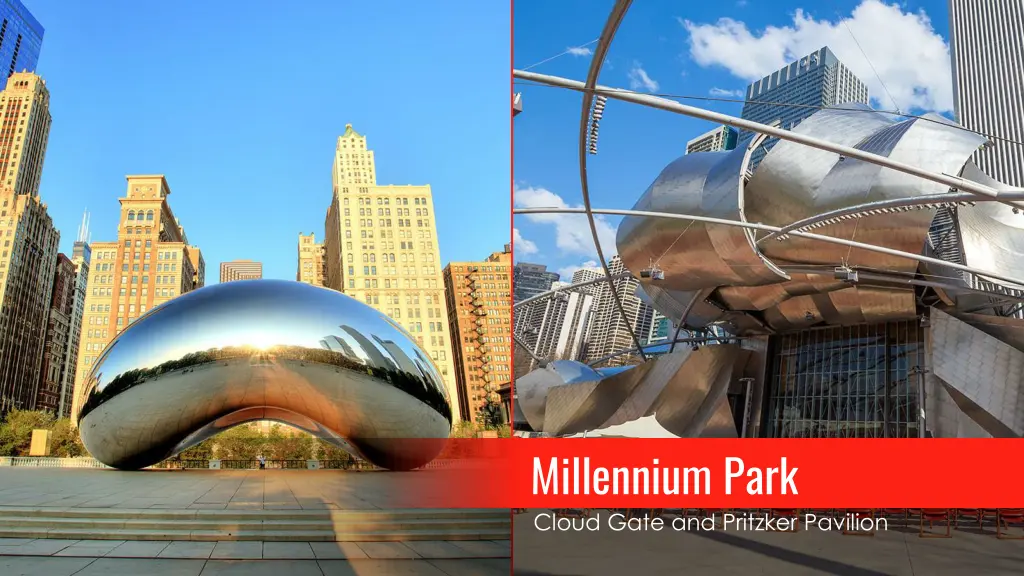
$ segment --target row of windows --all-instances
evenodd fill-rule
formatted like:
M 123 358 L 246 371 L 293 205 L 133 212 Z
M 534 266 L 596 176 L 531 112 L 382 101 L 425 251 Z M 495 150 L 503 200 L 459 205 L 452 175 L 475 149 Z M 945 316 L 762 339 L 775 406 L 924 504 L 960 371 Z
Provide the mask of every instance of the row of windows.
M 412 241 L 399 241 L 399 250 L 415 250 L 415 243 Z M 375 242 L 363 242 L 361 245 L 363 251 L 376 251 Z M 433 243 L 430 241 L 422 241 L 419 243 L 421 251 L 433 250 Z M 383 240 L 381 244 L 382 249 L 387 250 L 395 250 L 395 242 Z M 346 251 L 353 251 L 353 242 L 346 242 Z
M 417 230 L 416 237 L 421 240 L 431 239 L 431 234 L 429 229 L 425 230 Z M 374 239 L 374 230 L 360 230 L 360 237 L 364 239 Z M 407 230 L 401 229 L 399 232 L 399 238 L 413 238 L 412 230 Z M 388 238 L 393 238 L 393 231 L 387 230 L 381 230 L 379 238 L 383 239 Z M 352 229 L 345 229 L 345 239 L 352 239 Z
M 413 197 L 413 206 L 428 206 L 427 198 L 423 197 Z M 410 205 L 408 196 L 395 198 L 395 205 L 399 205 L 406 206 Z M 376 205 L 390 205 L 390 197 L 376 197 Z M 373 198 L 361 197 L 357 199 L 360 206 L 373 204 Z M 343 198 L 343 205 L 349 205 L 349 198 Z M 367 191 L 366 187 L 359 190 L 363 192 Z M 342 190 L 347 193 L 347 187 Z
M 400 268 L 396 267 L 381 267 L 381 274 L 394 276 L 398 275 L 400 269 L 402 275 L 410 276 L 417 275 L 417 269 L 414 265 L 413 267 L 405 266 Z M 420 275 L 427 276 L 431 276 L 436 274 L 436 267 L 432 266 L 424 266 Z M 376 266 L 363 266 L 363 275 L 377 275 L 378 273 Z M 355 275 L 355 266 L 348 266 L 348 274 L 351 276 Z
M 417 279 L 411 279 L 406 278 L 401 281 L 398 279 L 384 279 L 382 287 L 386 289 L 396 289 L 400 288 L 407 289 L 416 289 L 420 288 L 419 284 Z M 374 279 L 364 279 L 364 283 L 363 287 L 368 289 L 372 288 L 374 289 L 379 288 L 378 281 L 375 277 Z M 437 289 L 437 281 L 433 279 L 424 279 L 422 288 Z M 356 282 L 351 277 L 348 281 L 348 289 L 356 289 Z
M 137 212 L 134 210 L 129 210 L 127 216 L 127 220 L 131 221 L 144 219 L 151 222 L 154 218 L 154 210 L 149 210 L 144 213 L 141 210 Z
M 399 218 L 397 221 L 397 227 L 403 228 L 408 228 L 412 227 L 411 220 Z M 380 219 L 378 225 L 378 226 L 383 228 L 395 226 L 393 219 Z M 359 227 L 374 227 L 373 220 L 372 218 L 370 219 L 363 219 L 359 220 Z M 418 219 L 417 222 L 416 227 L 420 228 L 425 227 L 429 227 L 429 220 Z M 344 219 L 344 226 L 349 229 L 352 225 L 352 224 L 350 219 Z
M 402 318 L 401 317 L 402 308 L 388 308 L 385 313 L 390 317 L 396 319 Z M 407 318 L 421 318 L 422 309 L 416 308 L 410 308 L 406 310 L 407 314 Z M 427 317 L 430 318 L 444 318 L 443 317 L 439 308 L 427 308 Z M 371 295 L 366 295 L 368 300 Z M 366 303 L 370 303 L 369 299 Z
M 383 253 L 379 256 L 382 263 L 391 262 L 396 262 L 396 255 L 393 253 Z M 372 253 L 362 253 L 362 259 L 363 263 L 377 263 L 376 255 Z M 426 263 L 435 261 L 434 254 L 430 252 L 421 254 L 420 262 Z M 403 253 L 400 256 L 399 261 L 403 263 L 409 262 L 410 263 L 415 262 L 415 255 Z M 348 263 L 354 263 L 354 254 L 350 252 L 345 256 Z
M 373 208 L 359 208 L 359 216 L 373 216 Z M 397 208 L 395 216 L 411 216 L 409 208 Z M 377 208 L 377 216 L 391 216 L 391 212 L 390 208 Z M 417 217 L 421 216 L 425 217 L 429 215 L 427 208 L 415 208 L 415 214 Z M 350 209 L 345 207 L 344 212 L 345 217 L 350 216 Z

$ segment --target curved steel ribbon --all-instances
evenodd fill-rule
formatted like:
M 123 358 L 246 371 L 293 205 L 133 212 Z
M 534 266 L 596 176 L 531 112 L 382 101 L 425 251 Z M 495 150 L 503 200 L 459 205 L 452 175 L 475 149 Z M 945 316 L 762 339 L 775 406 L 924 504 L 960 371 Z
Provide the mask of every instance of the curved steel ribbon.
M 445 386 L 435 366 L 405 330 L 380 312 L 338 292 L 290 281 L 254 280 L 219 284 L 188 293 L 150 311 L 117 336 L 105 349 L 85 381 L 83 402 L 78 421 L 84 446 L 97 460 L 119 469 L 139 469 L 166 459 L 226 429 L 248 421 L 269 419 L 295 426 L 384 468 L 409 470 L 430 462 L 443 448 L 451 429 L 452 413 Z

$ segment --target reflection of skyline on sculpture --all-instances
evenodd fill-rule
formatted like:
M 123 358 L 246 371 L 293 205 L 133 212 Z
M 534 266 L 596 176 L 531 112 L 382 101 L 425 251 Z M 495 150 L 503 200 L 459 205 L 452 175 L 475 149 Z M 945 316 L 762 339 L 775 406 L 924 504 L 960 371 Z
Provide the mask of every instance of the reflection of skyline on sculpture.
M 403 453 L 388 440 L 448 437 L 453 415 L 442 379 L 434 366 L 412 341 L 377 311 L 343 294 L 290 281 L 255 280 L 234 282 L 198 290 L 151 311 L 116 338 L 102 355 L 87 383 L 79 420 L 86 446 L 100 460 L 119 467 L 132 468 L 159 461 L 228 427 L 275 413 L 280 419 L 331 441 L 345 439 L 343 447 L 385 467 L 407 468 L 427 462 L 433 455 Z

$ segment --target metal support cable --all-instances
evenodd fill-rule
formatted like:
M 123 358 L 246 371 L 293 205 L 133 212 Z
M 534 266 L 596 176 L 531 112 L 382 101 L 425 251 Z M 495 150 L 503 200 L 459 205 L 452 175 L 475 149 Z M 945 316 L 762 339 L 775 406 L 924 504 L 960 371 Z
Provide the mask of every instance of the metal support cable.
M 582 195 L 585 213 L 589 223 L 598 258 L 606 277 L 610 291 L 619 314 L 626 326 L 634 343 L 639 350 L 642 359 L 646 360 L 641 343 L 626 313 L 602 249 L 595 219 L 591 209 L 589 194 L 587 168 L 588 142 L 588 123 L 594 96 L 594 89 L 611 43 L 620 24 L 631 4 L 631 0 L 617 0 L 607 20 L 592 58 L 583 92 L 579 136 L 579 164 Z
M 609 279 L 604 276 L 595 279 L 571 284 L 566 286 L 553 289 L 549 291 L 526 298 L 513 304 L 513 309 L 543 298 L 549 297 L 558 293 L 606 281 Z M 633 277 L 629 271 L 611 276 L 611 280 Z
M 727 343 L 733 340 L 739 341 L 747 338 L 734 336 L 721 337 L 717 336 L 703 336 L 705 337 L 674 338 L 671 342 L 667 341 L 650 344 L 641 347 L 647 350 L 671 344 L 670 354 L 676 343 Z M 589 363 L 588 366 L 592 367 L 616 357 L 638 351 L 638 348 L 629 348 L 598 359 Z
M 987 197 L 1019 209 L 1024 208 L 1024 202 L 1010 200 L 1009 193 L 1024 192 L 1024 189 L 1000 190 L 956 176 L 928 171 L 924 169 L 852 147 L 838 144 L 803 134 L 720 113 L 705 110 L 673 101 L 627 90 L 600 86 L 589 88 L 584 83 L 563 78 L 515 70 L 513 73 L 515 77 L 538 82 L 543 84 L 602 95 L 622 101 L 630 102 L 727 125 L 740 129 L 760 133 L 835 153 L 885 167 L 983 197 Z
M 783 226 L 780 232 L 768 234 L 757 241 L 759 244 L 771 239 L 787 234 L 793 230 L 804 229 L 828 220 L 849 215 L 858 215 L 865 216 L 868 211 L 918 206 L 932 204 L 956 204 L 968 202 L 995 202 L 996 198 L 980 197 L 975 194 L 962 192 L 948 193 L 932 194 L 913 197 L 870 202 L 821 213 Z M 1018 192 L 1001 193 L 1000 196 L 1010 200 L 1024 200 L 1024 191 Z
M 908 259 L 947 267 L 972 273 L 976 275 L 1003 281 L 1014 286 L 1024 286 L 1024 279 L 1019 279 L 965 265 L 884 247 L 838 238 L 805 232 L 791 231 L 789 235 L 846 246 Z M 756 223 L 740 222 L 732 220 L 687 214 L 676 214 L 646 211 L 603 209 L 593 209 L 592 213 L 599 214 L 630 216 L 642 216 L 686 220 L 696 220 L 708 223 L 737 227 L 747 227 L 764 231 L 781 231 L 779 227 Z M 573 208 L 515 208 L 514 213 L 532 214 L 551 213 L 582 213 L 583 209 Z

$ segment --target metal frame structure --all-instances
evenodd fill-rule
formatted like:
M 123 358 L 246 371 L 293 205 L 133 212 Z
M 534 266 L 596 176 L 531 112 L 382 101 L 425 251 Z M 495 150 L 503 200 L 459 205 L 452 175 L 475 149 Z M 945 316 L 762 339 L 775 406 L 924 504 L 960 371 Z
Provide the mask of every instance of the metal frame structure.
M 605 277 L 593 282 L 608 281 L 618 311 L 628 326 L 637 350 L 645 360 L 644 348 L 626 316 L 598 238 L 594 214 L 627 215 L 682 219 L 745 228 L 755 254 L 765 260 L 758 247 L 771 238 L 781 240 L 791 236 L 846 246 L 946 267 L 1023 287 L 1024 279 L 1013 278 L 992 271 L 871 244 L 811 233 L 807 231 L 842 219 L 858 218 L 893 211 L 980 202 L 1001 202 L 1017 210 L 1024 209 L 1024 189 L 1000 190 L 959 176 L 933 172 L 866 151 L 783 129 L 683 104 L 672 100 L 622 89 L 599 86 L 597 80 L 614 36 L 631 4 L 631 0 L 617 0 L 609 15 L 597 44 L 585 82 L 519 70 L 512 71 L 515 79 L 582 92 L 582 101 L 579 137 L 579 158 L 583 208 L 516 208 L 513 214 L 570 213 L 584 214 L 588 219 L 597 252 Z M 758 135 L 752 140 L 741 169 L 745 171 L 752 151 L 770 136 L 838 154 L 843 158 L 854 158 L 949 187 L 950 193 L 877 201 L 825 212 L 779 227 L 747 222 L 743 210 L 743 187 L 746 177 L 740 177 L 740 222 L 695 215 L 627 210 L 595 209 L 591 204 L 587 174 L 588 122 L 595 95 L 650 107 L 751 131 Z M 899 280 L 868 272 L 862 280 L 947 288 L 947 284 L 912 278 Z M 703 294 L 699 294 L 685 309 L 670 344 L 673 351 L 689 312 Z M 983 290 L 969 290 L 975 293 L 1001 297 L 1014 302 L 1022 299 Z M 788 266 L 780 268 L 766 261 L 769 268 L 785 275 Z M 516 304 L 516 306 L 554 294 L 555 290 Z M 755 238 L 754 231 L 768 232 L 763 237 Z

